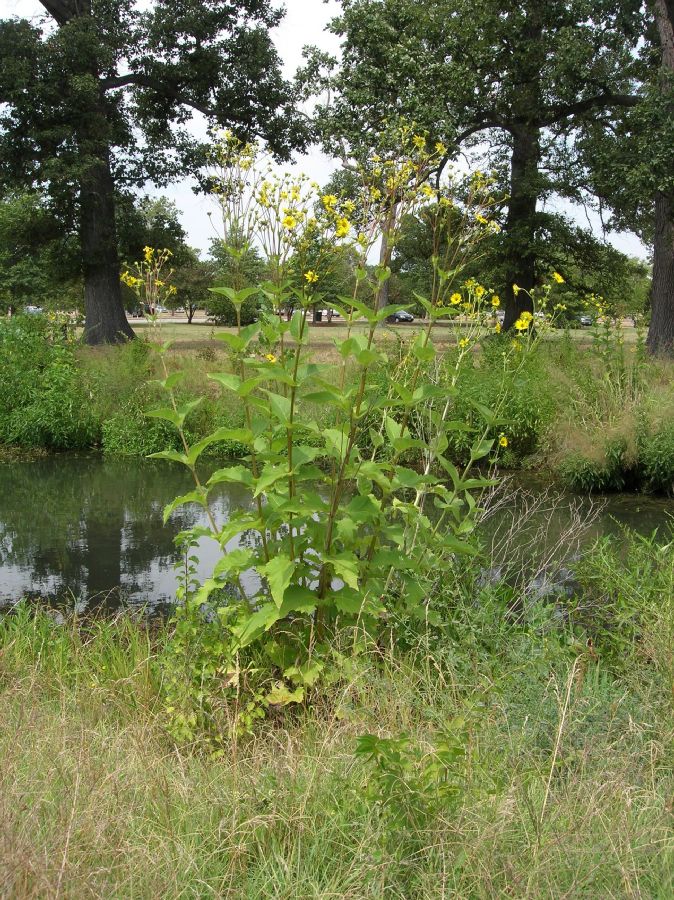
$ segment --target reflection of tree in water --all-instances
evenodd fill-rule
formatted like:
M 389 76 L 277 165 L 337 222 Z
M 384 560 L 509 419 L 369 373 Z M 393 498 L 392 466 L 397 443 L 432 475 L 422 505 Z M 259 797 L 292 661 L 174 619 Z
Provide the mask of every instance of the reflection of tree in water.
M 129 459 L 105 459 L 95 456 L 64 456 L 0 465 L 0 567 L 12 565 L 28 571 L 36 585 L 57 578 L 60 594 L 71 594 L 78 598 L 105 597 L 112 591 L 132 595 L 144 588 L 152 594 L 151 567 L 170 569 L 179 557 L 173 541 L 176 532 L 197 523 L 201 512 L 193 505 L 176 511 L 166 527 L 163 523 L 163 509 L 174 497 L 191 489 L 190 475 L 180 467 L 160 462 Z M 232 496 L 230 492 L 217 498 L 218 517 L 227 518 L 230 502 L 236 505 L 246 503 L 243 496 Z M 116 606 L 119 597 L 110 597 L 107 601 Z

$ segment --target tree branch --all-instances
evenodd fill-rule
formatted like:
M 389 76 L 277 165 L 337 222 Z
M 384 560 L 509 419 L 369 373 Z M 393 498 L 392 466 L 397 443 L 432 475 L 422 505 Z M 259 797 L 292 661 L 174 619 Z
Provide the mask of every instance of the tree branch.
M 125 75 L 106 78 L 102 80 L 101 84 L 103 91 L 125 88 L 131 86 L 143 87 L 155 91 L 160 94 L 166 95 L 177 102 L 191 108 L 207 117 L 211 117 L 216 114 L 213 108 L 198 103 L 171 84 L 154 79 L 149 76 L 138 73 L 130 73 Z
M 75 16 L 75 12 L 68 0 L 40 0 L 41 4 L 60 26 L 65 24 Z
M 547 127 L 578 114 L 599 108 L 614 107 L 628 108 L 637 106 L 642 100 L 638 95 L 620 94 L 615 94 L 608 92 L 604 92 L 598 95 L 573 103 L 556 105 L 543 110 L 539 116 L 531 123 L 538 127 Z M 522 117 L 521 122 L 525 121 Z

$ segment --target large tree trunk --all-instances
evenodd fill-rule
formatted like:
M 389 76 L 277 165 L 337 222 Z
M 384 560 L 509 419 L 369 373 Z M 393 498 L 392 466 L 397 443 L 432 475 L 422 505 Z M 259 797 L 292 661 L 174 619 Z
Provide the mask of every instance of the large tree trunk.
M 120 281 L 120 270 L 115 222 L 115 205 L 114 184 L 110 168 L 108 152 L 105 158 L 94 164 L 83 178 L 80 187 L 80 230 L 85 290 L 85 316 L 84 339 L 87 344 L 119 343 L 135 337 L 127 319 L 122 300 Z
M 657 192 L 655 200 L 655 226 L 653 279 L 651 300 L 652 312 L 647 342 L 650 353 L 674 355 L 674 192 Z M 662 82 L 664 90 L 671 90 L 674 79 L 674 0 L 656 0 L 655 7 L 656 21 L 662 49 Z
M 671 194 L 657 193 L 655 201 L 655 225 L 653 278 L 651 300 L 652 308 L 651 319 L 647 341 L 648 350 L 653 354 L 665 354 L 674 355 L 674 201 Z
M 98 66 L 93 62 L 84 71 L 100 84 L 98 96 L 93 99 L 76 136 L 83 173 L 80 180 L 80 235 L 85 294 L 85 315 L 84 339 L 87 344 L 121 343 L 135 336 L 127 320 L 122 300 L 115 216 L 115 193 L 110 161 L 110 147 L 108 138 L 110 127 Z M 92 0 L 40 0 L 62 29 L 73 19 L 91 17 Z
M 511 163 L 510 198 L 504 239 L 505 271 L 506 276 L 504 329 L 509 329 L 524 311 L 533 311 L 533 303 L 530 294 L 536 283 L 536 254 L 534 245 L 536 233 L 536 212 L 539 188 L 538 177 L 540 158 L 540 129 L 532 124 L 523 124 L 512 128 L 513 144 Z

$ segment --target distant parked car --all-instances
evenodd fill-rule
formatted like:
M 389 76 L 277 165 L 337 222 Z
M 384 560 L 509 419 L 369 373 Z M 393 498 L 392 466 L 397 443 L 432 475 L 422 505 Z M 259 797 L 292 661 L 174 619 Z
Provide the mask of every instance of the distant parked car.
M 594 324 L 591 316 L 587 315 L 579 315 L 578 320 L 579 324 L 584 327 L 591 326 Z
M 24 308 L 24 313 L 31 315 L 38 315 L 43 313 L 43 308 L 38 306 L 29 305 Z
M 414 321 L 414 316 L 408 312 L 404 310 L 399 310 L 387 317 L 387 321 L 392 324 L 396 324 L 400 323 L 405 322 L 409 323 Z

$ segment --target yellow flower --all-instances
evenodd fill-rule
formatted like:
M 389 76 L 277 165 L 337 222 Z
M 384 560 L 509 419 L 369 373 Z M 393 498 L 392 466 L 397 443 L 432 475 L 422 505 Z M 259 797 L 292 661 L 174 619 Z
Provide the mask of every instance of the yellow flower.
M 336 235 L 338 238 L 347 236 L 351 228 L 351 223 L 345 217 L 341 217 L 337 220 L 336 227 Z
M 478 299 L 479 299 L 484 295 L 486 291 L 484 287 L 482 285 L 478 285 L 475 289 L 475 294 Z
M 324 207 L 328 210 L 333 210 L 338 202 L 338 198 L 333 194 L 323 195 L 322 200 Z
M 514 326 L 516 330 L 521 331 L 526 331 L 529 327 L 529 321 L 524 319 L 522 316 L 515 321 Z
M 496 308 L 500 306 L 500 299 L 497 294 L 492 297 L 491 303 L 492 307 Z
M 422 192 L 426 197 L 430 199 L 435 197 L 436 193 L 434 189 L 426 182 L 422 187 Z
M 413 143 L 416 148 L 420 150 L 424 150 L 426 146 L 426 138 L 421 135 L 415 135 L 413 138 Z
M 505 449 L 508 445 L 508 439 L 505 434 L 501 433 L 499 436 L 499 445 Z
M 144 253 L 145 261 L 147 262 L 151 262 L 154 252 L 153 248 L 149 247 L 150 246 L 145 246 L 144 249 Z
M 438 154 L 445 155 L 447 151 L 446 147 L 442 142 L 438 141 L 435 145 L 435 150 Z
M 458 344 L 461 349 L 468 347 L 470 342 L 467 338 L 463 338 L 459 340 Z
M 517 284 L 513 284 L 512 287 L 513 292 L 514 296 L 518 296 L 519 293 L 521 289 Z
M 269 353 L 264 357 L 271 363 L 275 363 L 277 362 L 277 358 L 274 354 L 270 353 Z
M 561 284 L 565 283 L 565 279 L 557 272 L 556 271 L 552 273 L 552 277 L 557 284 Z
M 501 324 L 497 322 L 497 323 L 494 327 L 494 331 L 497 335 L 498 334 L 501 332 Z
M 314 270 L 310 270 L 304 273 L 304 277 L 309 284 L 317 282 L 319 276 Z
M 457 305 L 461 303 L 462 299 L 462 297 L 460 293 L 453 293 L 450 298 L 450 303 L 453 305 Z
M 292 230 L 297 227 L 297 222 L 296 218 L 292 215 L 289 214 L 284 217 L 282 221 L 282 225 L 288 230 Z
M 532 313 L 528 311 L 523 311 L 520 317 L 524 322 L 529 323 L 533 320 L 533 315 Z

